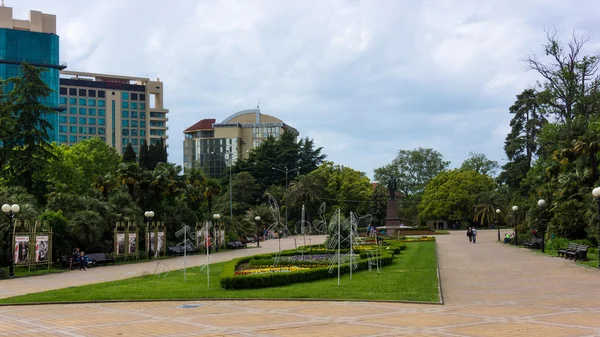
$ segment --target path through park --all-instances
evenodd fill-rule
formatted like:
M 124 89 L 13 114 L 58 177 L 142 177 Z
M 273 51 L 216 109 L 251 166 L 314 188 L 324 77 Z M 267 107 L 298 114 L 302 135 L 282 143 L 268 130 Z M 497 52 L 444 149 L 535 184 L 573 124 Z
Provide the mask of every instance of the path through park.
M 469 244 L 464 232 L 452 232 L 450 236 L 438 236 L 438 247 L 445 305 L 433 305 L 392 303 L 287 301 L 198 301 L 196 308 L 177 308 L 191 302 L 158 302 L 0 307 L 0 335 L 71 336 L 368 336 L 401 336 L 406 335 L 437 336 L 600 336 L 600 271 L 575 265 L 575 263 L 498 243 L 494 231 L 480 231 L 477 244 Z M 66 282 L 52 286 L 58 288 L 72 285 Z M 5 285 L 0 281 L 0 290 Z

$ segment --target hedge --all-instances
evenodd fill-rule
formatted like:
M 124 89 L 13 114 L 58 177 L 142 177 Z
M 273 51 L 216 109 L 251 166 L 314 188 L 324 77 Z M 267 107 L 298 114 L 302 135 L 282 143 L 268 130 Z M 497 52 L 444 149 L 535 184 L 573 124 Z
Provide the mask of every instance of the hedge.
M 329 267 L 320 267 L 292 272 L 270 273 L 259 274 L 239 275 L 235 274 L 236 269 L 240 264 L 248 262 L 253 259 L 264 260 L 265 255 L 242 257 L 231 261 L 225 264 L 223 271 L 219 276 L 221 287 L 225 289 L 251 289 L 280 286 L 300 282 L 307 282 L 321 279 L 329 277 L 334 275 L 328 272 Z M 358 266 L 357 270 L 363 270 L 368 268 L 368 263 L 369 259 L 366 253 L 360 253 L 360 257 L 357 263 Z M 381 261 L 382 265 L 386 265 L 392 262 L 394 258 L 394 253 L 387 250 L 381 254 Z M 349 272 L 349 263 L 343 264 L 340 272 L 345 273 Z M 294 251 L 283 251 L 281 255 L 291 253 L 298 254 Z

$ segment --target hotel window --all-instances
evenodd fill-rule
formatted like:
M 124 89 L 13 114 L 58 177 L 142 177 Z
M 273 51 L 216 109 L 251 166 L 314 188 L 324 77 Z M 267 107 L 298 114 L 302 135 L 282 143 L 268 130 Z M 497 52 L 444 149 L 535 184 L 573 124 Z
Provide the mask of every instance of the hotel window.
M 77 124 L 77 117 L 69 117 L 69 123 L 72 124 Z
M 131 118 L 138 118 L 138 112 L 136 111 L 131 111 Z
M 105 102 L 106 104 L 105 100 L 101 99 L 103 100 L 100 99 L 96 102 L 98 103 L 98 107 L 105 107 Z
M 69 128 L 69 132 L 72 133 L 77 133 L 77 126 L 70 126 Z
M 59 142 L 63 143 L 67 142 L 67 136 L 65 135 L 59 135 Z
M 69 95 L 72 96 L 77 96 L 77 89 L 75 88 L 69 88 Z
M 127 120 L 122 120 L 122 127 L 129 127 L 129 121 Z
M 98 131 L 98 134 L 103 135 L 105 134 L 105 128 L 101 127 L 99 127 L 97 131 Z
M 82 140 L 86 140 L 88 138 L 85 136 L 79 136 L 79 140 L 82 141 Z
M 82 126 L 80 127 L 79 128 L 79 133 L 82 134 L 87 134 L 87 127 L 83 126 Z
M 146 108 L 146 103 L 144 102 L 140 102 L 139 105 L 139 109 L 141 110 L 145 110 Z
M 62 105 L 66 105 L 67 103 L 67 97 L 64 96 L 60 96 L 59 99 L 59 104 Z
M 62 95 L 67 95 L 67 88 L 65 87 L 60 87 L 59 94 Z
M 122 136 L 129 136 L 129 129 L 122 129 Z
M 88 99 L 88 106 L 96 106 L 96 99 Z
M 122 108 L 124 109 L 128 109 L 129 107 L 129 102 L 125 101 L 122 101 Z
M 136 93 L 131 93 L 131 100 L 138 100 L 138 94 Z
M 87 100 L 84 98 L 80 98 L 79 101 L 79 105 L 82 106 L 86 106 Z
M 67 117 L 65 116 L 59 116 L 59 123 L 67 123 Z
M 138 136 L 138 129 L 131 129 L 131 136 Z
M 72 144 L 73 143 L 77 142 L 77 136 L 73 135 L 69 136 L 69 140 Z
M 98 109 L 98 116 L 105 116 L 105 109 Z
M 65 133 L 68 132 L 68 127 L 65 125 L 60 125 L 59 128 L 59 132 Z
M 91 116 L 95 116 L 96 114 L 96 109 L 94 108 L 89 108 L 88 110 L 88 114 Z
M 131 127 L 138 127 L 138 121 L 134 120 L 131 120 Z
M 139 124 L 141 128 L 145 128 L 146 126 L 146 122 L 144 121 L 140 121 Z
M 71 114 L 76 115 L 77 113 L 77 108 L 75 107 L 70 107 L 69 110 L 69 114 Z
M 69 105 L 76 105 L 77 103 L 77 99 L 74 97 L 70 97 L 69 100 Z
M 80 117 L 79 120 L 79 124 L 85 124 L 87 123 L 87 119 L 83 117 Z
M 134 138 L 131 140 L 132 144 L 133 145 L 138 145 L 138 139 L 136 138 Z
M 105 125 L 105 118 L 98 118 L 98 125 Z
M 122 118 L 129 118 L 129 111 L 127 110 L 122 110 Z
M 122 92 L 122 100 L 129 100 L 129 93 L 127 92 Z
M 143 111 L 140 112 L 140 117 L 141 119 L 145 119 L 146 117 L 146 113 Z
M 129 143 L 129 139 L 127 138 L 122 138 L 122 145 L 127 145 Z
M 105 91 L 103 90 L 99 90 L 98 93 L 98 97 L 101 98 L 105 98 Z
M 138 107 L 138 103 L 136 102 L 131 102 L 131 106 L 130 104 L 131 109 L 137 109 Z
M 91 97 L 96 97 L 96 90 L 94 90 L 90 89 L 89 91 L 88 89 L 88 96 Z
M 79 89 L 79 96 L 86 96 L 87 94 L 87 90 L 85 89 Z
M 88 130 L 89 134 L 96 134 L 96 127 L 89 127 Z
M 140 134 L 141 137 L 145 137 L 146 135 L 146 131 L 144 130 L 139 130 Z
M 79 114 L 82 115 L 86 115 L 87 113 L 87 109 L 85 108 L 79 108 Z
M 89 118 L 88 120 L 88 124 L 91 125 L 96 125 L 96 118 Z
M 104 142 L 106 142 L 106 138 L 104 137 L 100 137 L 100 139 Z

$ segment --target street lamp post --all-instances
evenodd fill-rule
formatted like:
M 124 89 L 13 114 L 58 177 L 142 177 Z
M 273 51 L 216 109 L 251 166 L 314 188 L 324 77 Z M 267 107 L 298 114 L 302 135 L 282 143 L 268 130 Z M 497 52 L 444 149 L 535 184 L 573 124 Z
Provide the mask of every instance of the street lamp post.
M 497 229 L 498 241 L 501 241 L 500 230 L 500 217 L 501 211 L 500 209 L 496 209 L 497 217 L 498 221 L 497 225 Z
M 598 204 L 598 221 L 599 219 L 598 226 L 598 259 L 599 257 L 598 266 L 599 270 L 600 268 L 600 187 L 597 187 L 593 189 L 592 193 L 596 200 Z
M 213 218 L 215 221 L 215 225 L 213 225 L 214 236 L 215 244 L 215 251 L 218 252 L 219 248 L 219 243 L 218 239 L 220 234 L 220 226 L 217 227 L 219 228 L 215 230 L 216 226 L 219 222 L 221 217 L 220 214 L 216 213 L 218 214 L 213 214 Z M 209 249 L 208 246 L 207 249 Z
M 2 205 L 2 210 L 6 215 L 9 219 L 10 225 L 9 231 L 12 231 L 12 235 L 14 236 L 13 220 L 15 216 L 20 210 L 20 205 L 16 204 L 11 205 L 7 204 Z M 13 253 L 14 255 L 12 244 L 12 240 L 10 240 L 9 249 L 9 276 L 12 277 L 14 276 L 14 260 Z
M 538 204 L 540 211 L 540 229 L 542 233 L 541 234 L 541 250 L 543 254 L 545 252 L 544 239 L 545 235 L 544 224 L 544 210 L 546 203 L 544 199 L 539 199 Z
M 232 200 L 232 153 L 228 151 L 225 153 L 229 155 L 229 180 L 229 199 L 230 213 L 230 217 L 231 221 L 233 221 Z
M 518 233 L 516 219 L 516 213 L 518 210 L 518 206 L 514 205 L 516 206 L 512 206 L 513 216 L 514 227 L 515 235 L 515 245 L 518 246 Z
M 155 215 L 153 211 L 146 211 L 144 214 L 145 220 L 147 224 L 147 237 L 148 243 L 147 241 L 148 246 L 147 249 L 148 255 L 148 259 L 151 260 L 152 259 L 151 244 L 151 234 L 150 236 L 151 221 L 154 216 Z
M 255 218 L 256 224 L 257 242 L 257 247 L 260 247 L 260 240 L 259 227 L 259 223 L 261 219 L 261 217 L 257 215 Z
M 286 165 L 285 170 L 278 169 L 274 167 L 272 169 L 277 171 L 285 173 L 286 179 L 286 185 L 285 187 L 287 192 L 288 184 L 288 173 L 293 172 L 299 170 L 299 168 L 296 168 L 289 170 L 287 166 Z M 285 201 L 286 210 L 285 213 L 285 226 L 287 230 L 288 222 L 288 206 L 287 199 L 288 199 L 286 196 Z

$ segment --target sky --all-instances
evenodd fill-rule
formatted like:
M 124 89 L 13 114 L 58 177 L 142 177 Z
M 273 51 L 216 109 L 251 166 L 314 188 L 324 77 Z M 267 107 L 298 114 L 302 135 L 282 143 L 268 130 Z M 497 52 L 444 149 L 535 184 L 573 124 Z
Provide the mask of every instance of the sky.
M 6 6 L 13 7 L 15 18 L 26 19 L 30 9 L 57 15 L 61 61 L 68 62 L 68 70 L 156 78 L 164 82 L 164 104 L 168 110 L 169 162 L 183 163 L 183 130 L 204 118 L 215 118 L 219 121 L 240 110 L 255 108 L 260 99 L 260 112 L 278 117 L 298 130 L 301 137 L 312 138 L 332 162 L 365 172 L 372 179 L 374 169 L 390 163 L 401 149 L 432 148 L 440 152 L 452 167 L 459 167 L 471 151 L 484 154 L 501 165 L 506 163 L 503 146 L 511 117 L 507 110 L 522 90 L 534 86 L 539 77 L 526 69 L 523 60 L 534 54 L 543 56 L 544 30 L 553 27 L 558 30 L 558 36 L 565 41 L 575 32 L 588 34 L 592 39 L 586 46 L 586 52 L 593 53 L 600 49 L 600 1 L 590 0 L 284 0 L 163 1 L 148 0 L 5 0 Z

